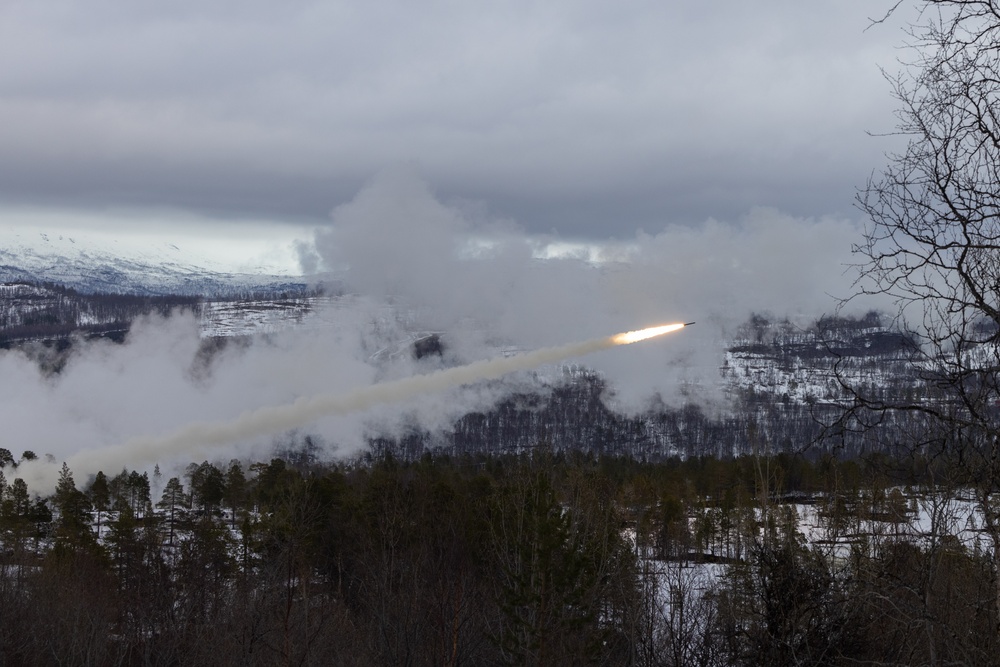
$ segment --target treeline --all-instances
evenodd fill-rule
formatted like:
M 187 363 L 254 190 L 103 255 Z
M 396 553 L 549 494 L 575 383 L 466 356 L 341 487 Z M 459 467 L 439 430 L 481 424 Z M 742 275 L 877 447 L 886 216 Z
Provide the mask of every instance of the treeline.
M 93 334 L 128 331 L 132 320 L 151 314 L 166 316 L 178 310 L 198 311 L 201 301 L 200 297 L 182 296 L 152 296 L 121 294 L 82 294 L 73 289 L 54 283 L 10 283 L 0 285 L 0 344 L 21 340 L 62 338 L 74 333 Z
M 178 311 L 200 313 L 207 297 L 185 294 L 98 293 L 84 292 L 56 283 L 47 282 L 0 283 L 0 346 L 8 346 L 15 341 L 64 339 L 73 334 L 94 335 L 120 334 L 110 337 L 120 343 L 134 320 L 152 314 L 166 316 Z M 263 300 L 279 302 L 300 299 L 322 293 L 322 287 L 311 287 L 297 283 L 278 283 L 268 286 L 231 287 L 211 298 L 236 302 Z
M 827 456 L 814 463 L 799 456 L 673 459 L 654 464 L 626 458 L 556 453 L 542 446 L 523 456 L 425 456 L 408 464 L 387 456 L 365 464 L 294 467 L 281 458 L 257 465 L 193 463 L 184 476 L 163 480 L 131 471 L 97 476 L 80 489 L 65 465 L 53 496 L 31 499 L 22 480 L 3 483 L 0 506 L 0 664 L 467 665 L 717 665 L 995 664 L 998 647 L 989 557 L 942 534 L 923 542 L 875 531 L 838 551 L 804 541 L 789 494 L 821 492 L 822 515 L 832 531 L 853 521 L 899 522 L 909 510 L 896 485 L 922 466 L 897 465 L 889 475 L 884 460 L 842 462 Z
M 542 442 L 558 451 L 581 451 L 589 454 L 631 457 L 654 462 L 674 457 L 712 456 L 722 458 L 741 455 L 806 452 L 813 457 L 824 451 L 836 451 L 842 458 L 857 458 L 874 449 L 881 449 L 900 432 L 908 426 L 888 416 L 875 428 L 826 432 L 824 424 L 841 412 L 837 404 L 805 404 L 777 401 L 773 395 L 764 395 L 751 390 L 742 391 L 724 414 L 711 414 L 693 402 L 679 407 L 662 405 L 638 414 L 624 414 L 609 408 L 605 399 L 609 389 L 604 379 L 595 373 L 579 373 L 570 381 L 553 387 L 546 393 L 514 395 L 497 403 L 491 410 L 470 413 L 458 419 L 447 433 L 415 431 L 403 437 L 382 437 L 371 442 L 374 450 L 412 461 L 427 452 L 443 450 L 453 455 L 526 453 Z

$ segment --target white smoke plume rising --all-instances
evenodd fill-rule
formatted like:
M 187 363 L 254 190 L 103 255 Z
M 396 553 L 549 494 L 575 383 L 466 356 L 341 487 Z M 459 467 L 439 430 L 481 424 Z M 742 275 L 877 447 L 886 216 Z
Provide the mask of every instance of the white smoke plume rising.
M 622 345 L 628 345 L 684 328 L 682 323 L 636 331 L 474 363 L 374 385 L 343 394 L 323 394 L 301 398 L 288 405 L 263 407 L 244 413 L 232 421 L 195 422 L 165 436 L 142 436 L 116 446 L 78 452 L 65 462 L 77 474 L 89 476 L 101 470 L 115 470 L 124 460 L 139 468 L 150 466 L 169 457 L 203 455 L 212 448 L 281 432 L 305 425 L 322 417 L 337 416 L 365 410 L 381 404 L 404 401 L 418 395 L 485 380 L 495 379 L 514 372 L 528 370 Z M 54 461 L 25 461 L 15 472 L 33 488 L 52 488 L 59 473 Z

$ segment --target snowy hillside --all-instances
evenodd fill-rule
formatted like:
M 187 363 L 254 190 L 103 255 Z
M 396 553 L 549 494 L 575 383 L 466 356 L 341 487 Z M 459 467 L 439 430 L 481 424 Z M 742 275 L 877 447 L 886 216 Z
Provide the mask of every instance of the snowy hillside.
M 194 247 L 182 247 L 161 236 L 121 235 L 90 232 L 86 235 L 75 235 L 69 232 L 47 231 L 25 227 L 12 227 L 0 231 L 0 282 L 50 282 L 70 287 L 84 293 L 156 295 L 224 296 L 250 291 L 284 291 L 302 288 L 302 280 L 284 263 L 252 260 L 234 270 L 231 266 Z
M 771 321 L 756 315 L 748 321 L 728 347 L 721 372 L 731 392 L 752 392 L 775 402 L 813 405 L 836 401 L 843 396 L 841 381 L 846 379 L 852 386 L 889 389 L 915 385 L 910 362 L 914 346 L 906 336 L 883 325 L 877 313 L 870 313 L 861 319 L 823 319 L 806 329 L 795 328 L 787 321 Z

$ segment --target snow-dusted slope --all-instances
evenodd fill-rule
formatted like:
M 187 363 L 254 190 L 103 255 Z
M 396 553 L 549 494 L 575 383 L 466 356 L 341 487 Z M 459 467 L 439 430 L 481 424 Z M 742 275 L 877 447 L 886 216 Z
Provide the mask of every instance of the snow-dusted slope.
M 32 281 L 58 283 L 87 293 L 150 294 L 174 294 L 212 296 L 232 294 L 244 291 L 298 289 L 303 281 L 284 266 L 262 261 L 243 266 L 239 272 L 194 247 L 184 247 L 161 236 L 124 235 L 90 232 L 83 234 L 25 227 L 0 229 L 0 282 Z
M 721 371 L 730 393 L 749 391 L 780 403 L 809 404 L 835 402 L 844 397 L 841 381 L 846 381 L 853 387 L 866 389 L 869 394 L 878 391 L 898 391 L 918 386 L 911 362 L 914 353 L 913 342 L 905 335 L 882 324 L 876 313 L 870 313 L 864 319 L 854 320 L 846 319 L 821 321 L 809 329 L 799 330 L 785 321 L 768 322 L 756 316 L 729 345 Z

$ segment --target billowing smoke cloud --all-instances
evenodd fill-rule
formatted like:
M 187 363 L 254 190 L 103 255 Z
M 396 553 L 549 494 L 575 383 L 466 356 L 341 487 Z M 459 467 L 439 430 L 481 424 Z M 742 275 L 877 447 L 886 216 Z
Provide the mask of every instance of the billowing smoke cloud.
M 116 446 L 78 452 L 69 458 L 68 466 L 77 473 L 91 475 L 103 469 L 114 470 L 123 460 L 139 468 L 150 466 L 168 457 L 203 455 L 204 450 L 278 433 L 306 425 L 324 417 L 347 415 L 387 403 L 403 401 L 427 392 L 438 392 L 470 383 L 498 378 L 517 371 L 528 370 L 618 346 L 630 344 L 683 328 L 682 323 L 657 327 L 648 331 L 637 331 L 468 364 L 370 386 L 342 394 L 326 394 L 302 397 L 290 404 L 278 406 L 266 406 L 244 413 L 232 421 L 195 422 L 165 436 L 142 436 Z M 57 472 L 53 462 L 28 461 L 21 464 L 16 473 L 36 488 L 54 486 Z
M 339 309 L 333 322 L 325 321 L 324 326 L 293 331 L 247 346 L 232 344 L 218 354 L 206 369 L 199 358 L 199 325 L 191 315 L 137 321 L 124 346 L 103 342 L 77 342 L 77 349 L 59 375 L 47 377 L 27 354 L 12 351 L 0 354 L 0 445 L 17 455 L 28 449 L 42 456 L 50 454 L 59 462 L 72 459 L 78 452 L 93 451 L 143 435 L 169 432 L 192 422 L 233 418 L 247 410 L 286 403 L 303 396 L 367 386 L 375 381 L 377 368 L 368 361 L 372 348 L 396 337 L 394 321 L 385 317 L 384 308 L 359 298 Z M 350 416 L 318 425 L 327 443 L 350 445 L 361 440 L 367 428 L 359 417 Z M 268 454 L 273 441 L 260 439 L 242 444 L 241 455 Z M 102 468 L 109 474 L 140 465 L 126 456 Z M 221 459 L 235 454 L 237 450 L 206 450 L 197 454 L 198 459 Z M 167 453 L 159 461 L 166 472 L 187 462 Z M 6 470 L 8 479 L 23 472 Z
M 442 202 L 413 170 L 393 169 L 381 174 L 351 201 L 334 210 L 330 227 L 318 231 L 308 254 L 319 269 L 343 271 L 353 294 L 300 327 L 245 346 L 230 345 L 205 370 L 197 365 L 198 325 L 190 316 L 137 323 L 126 345 L 82 344 L 59 376 L 45 377 L 23 353 L 0 354 L 0 445 L 17 454 L 26 448 L 68 462 L 81 479 L 97 466 L 109 474 L 158 462 L 167 468 L 200 459 L 224 460 L 232 456 L 266 455 L 276 440 L 260 436 L 260 423 L 213 439 L 191 424 L 241 422 L 240 414 L 274 415 L 270 406 L 326 405 L 324 409 L 274 426 L 294 428 L 341 452 L 356 451 L 371 434 L 390 434 L 406 427 L 445 429 L 466 411 L 486 409 L 508 391 L 525 388 L 531 377 L 516 373 L 499 382 L 423 391 L 406 403 L 342 414 L 324 399 L 379 392 L 397 380 L 419 375 L 423 383 L 437 371 L 493 357 L 501 349 L 533 350 L 668 321 L 698 321 L 698 327 L 663 344 L 645 344 L 618 351 L 596 351 L 585 363 L 606 375 L 618 410 L 639 410 L 658 397 L 670 404 L 688 400 L 719 401 L 718 384 L 727 336 L 752 312 L 769 312 L 806 322 L 835 306 L 834 297 L 850 293 L 852 276 L 844 270 L 860 231 L 850 220 L 799 219 L 761 208 L 732 223 L 710 220 L 698 227 L 667 226 L 658 232 L 598 243 L 523 234 L 512 221 L 498 220 L 469 202 Z M 388 355 L 379 352 L 399 348 L 414 331 L 442 331 L 445 354 L 417 360 L 406 354 Z M 24 465 L 6 475 L 52 477 Z M 157 438 L 162 433 L 183 433 L 181 440 Z
M 710 220 L 697 227 L 669 225 L 657 233 L 640 233 L 633 238 L 591 243 L 555 237 L 528 237 L 509 221 L 498 221 L 461 203 L 442 203 L 412 169 L 393 169 L 380 175 L 352 201 L 334 210 L 330 229 L 318 231 L 315 245 L 321 264 L 330 269 L 346 269 L 350 285 L 364 293 L 411 307 L 426 328 L 449 331 L 470 359 L 483 354 L 475 349 L 478 338 L 506 341 L 528 348 L 557 344 L 571 337 L 591 337 L 615 328 L 673 319 L 698 321 L 706 327 L 665 350 L 655 346 L 621 355 L 599 355 L 588 362 L 609 377 L 622 409 L 641 409 L 654 394 L 675 402 L 679 392 L 699 391 L 706 399 L 717 398 L 718 370 L 723 360 L 724 342 L 752 311 L 770 313 L 807 325 L 815 316 L 833 310 L 837 297 L 849 295 L 853 276 L 847 270 L 851 246 L 862 234 L 855 223 L 840 219 L 799 219 L 762 207 L 733 223 Z

